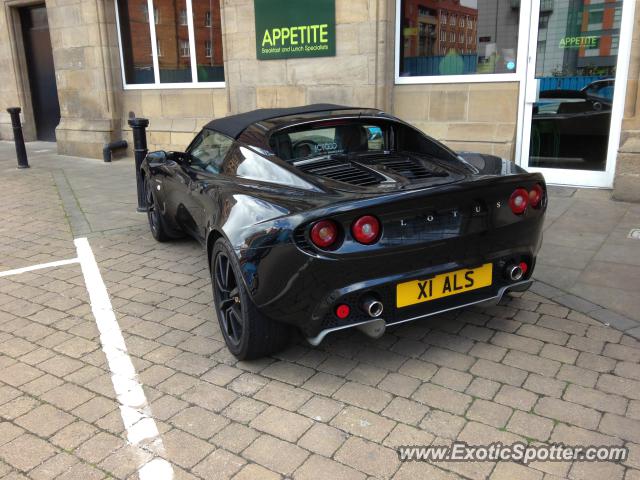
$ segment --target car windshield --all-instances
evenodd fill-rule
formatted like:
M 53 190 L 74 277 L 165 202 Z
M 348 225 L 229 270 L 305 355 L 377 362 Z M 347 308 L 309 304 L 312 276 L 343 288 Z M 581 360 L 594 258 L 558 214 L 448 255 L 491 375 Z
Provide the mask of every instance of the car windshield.
M 326 155 L 379 152 L 388 149 L 390 127 L 386 124 L 377 125 L 370 122 L 365 122 L 338 120 L 330 120 L 293 128 L 274 134 L 270 139 L 270 144 L 277 156 L 285 160 L 295 160 L 310 157 Z

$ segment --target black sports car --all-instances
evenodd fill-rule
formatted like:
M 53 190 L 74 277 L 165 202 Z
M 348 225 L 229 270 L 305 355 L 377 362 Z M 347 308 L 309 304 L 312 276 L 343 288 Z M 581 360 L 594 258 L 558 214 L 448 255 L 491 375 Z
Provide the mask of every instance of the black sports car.
M 255 358 L 283 348 L 291 328 L 296 326 L 314 346 L 332 331 L 355 327 L 377 338 L 387 327 L 482 302 L 499 300 L 507 291 L 527 289 L 540 244 L 547 196 L 543 176 L 529 173 L 510 162 L 490 155 L 455 153 L 403 121 L 377 110 L 329 105 L 312 105 L 298 108 L 258 110 L 209 122 L 184 152 L 149 152 L 142 166 L 151 232 L 159 242 L 188 233 L 200 241 L 208 253 L 216 313 L 228 348 L 238 358 Z

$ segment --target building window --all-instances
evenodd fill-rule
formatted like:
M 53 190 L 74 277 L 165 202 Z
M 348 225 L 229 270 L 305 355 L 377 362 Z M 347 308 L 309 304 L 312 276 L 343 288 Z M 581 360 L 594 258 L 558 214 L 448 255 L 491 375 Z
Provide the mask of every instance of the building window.
M 180 56 L 183 57 L 190 57 L 190 53 L 189 42 L 188 40 L 180 40 Z
M 187 0 L 164 0 L 158 4 L 161 11 L 152 4 L 153 0 L 116 0 L 116 13 L 124 88 L 151 88 L 224 87 L 224 67 L 222 51 L 222 39 L 219 10 L 220 6 L 219 0 L 200 0 L 187 4 Z M 155 21 L 149 24 L 149 8 L 153 8 Z M 152 37 L 157 41 L 152 49 Z M 198 22 L 193 21 L 194 15 L 198 18 Z M 191 48 L 191 38 L 195 42 Z M 162 23 L 158 20 L 163 15 Z
M 419 20 L 414 0 L 396 0 L 397 16 L 397 54 L 399 58 L 397 63 L 396 82 L 401 83 L 437 82 L 437 78 L 429 79 L 429 77 L 450 76 L 459 76 L 461 82 L 470 81 L 478 82 L 487 81 L 511 81 L 512 77 L 495 76 L 496 74 L 515 75 L 517 71 L 518 38 L 520 33 L 520 10 L 511 8 L 507 10 L 503 9 L 503 1 L 497 0 L 447 2 L 447 11 L 441 10 L 434 26 L 440 33 L 433 48 L 426 50 L 420 47 Z M 466 80 L 470 75 L 480 75 L 484 76 Z M 449 35 L 446 34 L 444 27 L 449 28 Z M 479 42 L 478 37 L 485 40 Z M 422 77 L 411 79 L 407 77 Z

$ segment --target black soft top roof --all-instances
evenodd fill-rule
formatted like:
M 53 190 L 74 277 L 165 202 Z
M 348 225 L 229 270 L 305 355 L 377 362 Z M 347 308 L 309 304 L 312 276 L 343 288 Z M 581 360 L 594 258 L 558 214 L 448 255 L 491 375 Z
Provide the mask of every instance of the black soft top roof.
M 279 108 L 259 109 L 244 113 L 225 117 L 213 120 L 206 124 L 205 128 L 216 131 L 233 138 L 238 138 L 245 129 L 254 123 L 279 117 L 329 111 L 351 109 L 360 109 L 355 107 L 349 107 L 331 104 L 313 104 L 305 106 L 286 108 Z

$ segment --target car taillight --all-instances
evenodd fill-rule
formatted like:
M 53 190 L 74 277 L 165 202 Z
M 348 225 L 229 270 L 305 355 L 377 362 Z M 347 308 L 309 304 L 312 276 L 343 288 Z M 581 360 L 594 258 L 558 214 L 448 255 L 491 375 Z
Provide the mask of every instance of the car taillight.
M 515 215 L 520 215 L 524 213 L 528 205 L 529 201 L 529 192 L 523 188 L 517 188 L 511 195 L 509 200 L 509 204 L 512 211 Z
M 335 222 L 328 220 L 321 220 L 313 224 L 310 233 L 310 237 L 314 245 L 320 248 L 327 248 L 333 245 L 338 240 L 338 227 Z
M 529 204 L 534 208 L 539 208 L 542 202 L 544 192 L 542 187 L 540 184 L 536 184 L 529 193 Z
M 359 218 L 353 222 L 351 229 L 352 234 L 356 241 L 363 244 L 372 244 L 376 242 L 380 235 L 380 222 L 374 216 L 366 215 Z

